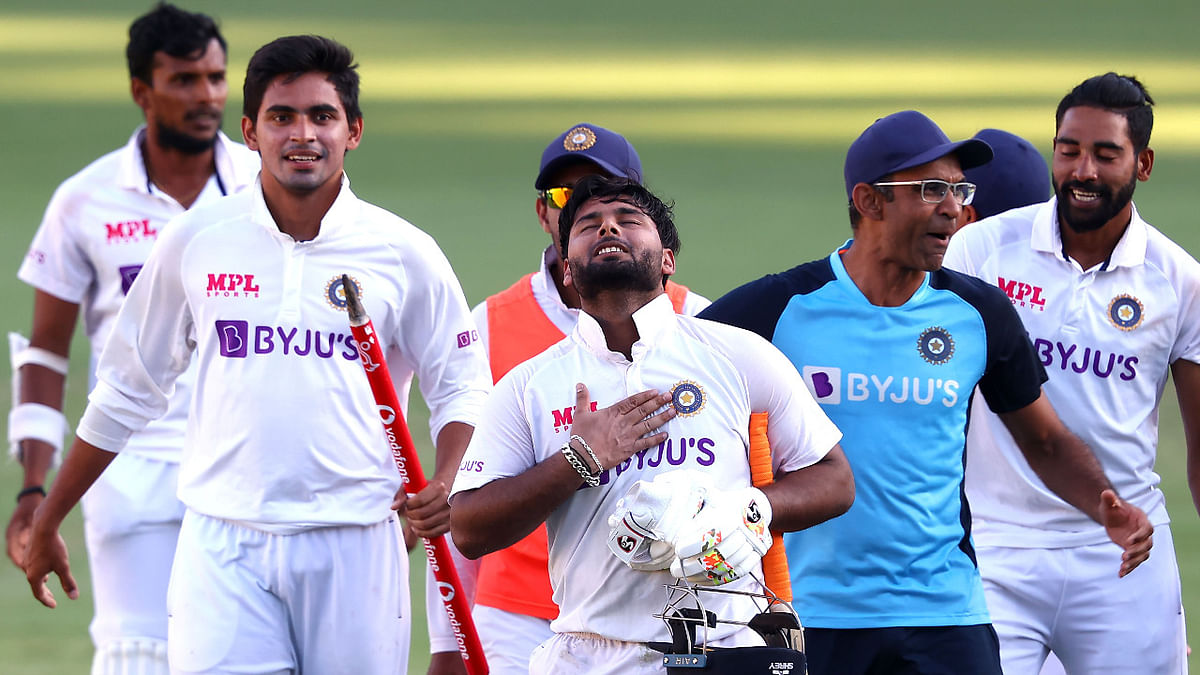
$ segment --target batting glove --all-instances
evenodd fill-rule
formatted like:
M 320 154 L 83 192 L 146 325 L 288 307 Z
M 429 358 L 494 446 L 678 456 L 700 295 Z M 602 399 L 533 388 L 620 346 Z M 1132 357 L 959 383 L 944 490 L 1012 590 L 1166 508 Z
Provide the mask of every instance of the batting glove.
M 703 473 L 685 469 L 658 474 L 653 481 L 638 480 L 618 503 L 607 521 L 610 528 L 608 546 L 614 555 L 635 570 L 663 570 L 668 568 L 676 556 L 673 542 L 678 532 L 704 505 L 706 495 L 711 488 L 711 480 Z
M 772 542 L 769 526 L 772 516 L 772 510 L 766 495 L 758 488 L 749 487 L 730 491 L 709 491 L 704 507 L 677 534 L 674 543 L 676 558 L 671 564 L 671 571 L 674 576 L 699 585 L 722 585 L 761 569 L 761 559 L 770 547 Z

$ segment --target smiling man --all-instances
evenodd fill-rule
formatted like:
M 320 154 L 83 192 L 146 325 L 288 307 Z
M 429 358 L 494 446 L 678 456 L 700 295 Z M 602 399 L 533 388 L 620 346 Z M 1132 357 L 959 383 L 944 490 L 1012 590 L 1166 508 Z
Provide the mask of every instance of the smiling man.
M 8 430 L 13 450 L 23 468 L 24 480 L 7 532 L 7 555 L 21 567 L 35 510 L 41 504 L 49 470 L 57 462 L 67 424 L 62 409 L 69 348 L 80 314 L 91 346 L 90 377 L 125 296 L 155 242 L 171 218 L 252 184 L 259 165 L 256 155 L 219 132 L 227 95 L 225 42 L 212 18 L 163 3 L 131 23 L 126 53 L 132 97 L 145 118 L 124 147 L 101 157 L 57 188 L 17 277 L 35 288 L 30 346 L 14 348 L 13 360 L 20 382 Z M 123 455 L 82 500 L 95 611 L 90 630 L 95 647 L 93 672 L 166 672 L 167 582 L 184 509 L 175 492 L 194 373 L 189 371 L 180 377 L 165 414 L 132 437 Z
M 856 477 L 857 499 L 847 514 L 807 530 L 785 535 L 798 612 L 805 627 L 810 673 L 817 675 L 905 672 L 1000 674 L 997 638 L 991 626 L 971 540 L 969 509 L 962 491 L 968 404 L 976 385 L 1050 488 L 1106 527 L 1109 536 L 1127 550 L 1120 571 L 1125 574 L 1148 556 L 1151 528 L 1143 512 L 1118 498 L 1089 449 L 1062 426 L 1040 388 L 1046 376 L 1005 294 L 979 280 L 940 268 L 952 233 L 974 190 L 962 172 L 992 159 L 991 147 L 976 138 L 952 143 L 933 121 L 916 111 L 902 111 L 875 121 L 847 150 L 844 173 L 853 238 L 828 257 L 744 285 L 715 302 L 699 316 L 749 328 L 773 342 L 788 357 L 828 415 L 846 433 L 842 443 Z
M 404 673 L 408 665 L 408 565 L 391 505 L 400 483 L 348 325 L 342 275 L 349 274 L 374 322 L 404 401 L 415 373 L 419 376 L 441 467 L 456 469 L 489 385 L 485 355 L 476 340 L 465 299 L 447 260 L 431 238 L 405 221 L 354 196 L 343 170 L 345 155 L 360 143 L 363 131 L 354 58 L 345 46 L 317 35 L 278 38 L 250 59 L 244 89 L 243 136 L 263 159 L 258 186 L 178 217 L 161 237 L 123 307 L 98 368 L 98 383 L 58 479 L 36 515 L 25 571 L 35 597 L 53 607 L 47 576 L 56 572 L 69 594 L 75 591 L 58 527 L 74 502 L 118 454 L 129 435 L 160 414 L 177 377 L 190 360 L 197 361 L 198 377 L 180 469 L 179 496 L 186 507 L 170 586 L 168 652 L 173 673 Z M 436 470 L 428 488 L 408 500 L 407 517 L 417 535 L 431 536 L 448 530 L 448 476 Z
M 1155 155 L 1149 145 L 1153 121 L 1153 100 L 1137 79 L 1109 73 L 1085 80 L 1060 101 L 1057 111 L 1052 167 L 1054 196 L 1051 200 L 986 219 L 955 235 L 945 264 L 1003 287 L 1035 342 L 1037 353 L 1049 374 L 1045 392 L 1069 428 L 1089 443 L 1121 495 L 1144 510 L 1155 527 L 1153 556 L 1134 573 L 1118 581 L 1111 574 L 1122 553 L 1086 515 L 1050 492 L 1017 451 L 1000 421 L 980 408 L 973 409 L 968 445 L 967 493 L 970 499 L 986 595 L 999 634 L 1005 673 L 1035 675 L 1051 649 L 1071 673 L 1186 673 L 1184 626 L 1179 577 L 1164 498 L 1154 468 L 1160 403 L 1169 374 L 1173 379 L 1184 423 L 1189 487 L 1200 509 L 1200 263 L 1143 219 L 1131 200 L 1137 183 L 1149 179 Z
M 527 672 L 639 675 L 663 672 L 662 656 L 644 643 L 669 640 L 665 624 L 652 616 L 665 602 L 663 587 L 679 575 L 709 583 L 719 579 L 733 589 L 762 592 L 756 575 L 763 550 L 736 549 L 752 526 L 769 541 L 767 525 L 782 532 L 807 527 L 843 512 L 853 499 L 853 480 L 837 442 L 840 433 L 819 410 L 779 351 L 748 332 L 676 314 L 663 284 L 674 271 L 679 238 L 669 208 L 636 181 L 589 176 L 578 182 L 560 217 L 559 242 L 565 258 L 564 281 L 578 293 L 582 308 L 572 333 L 549 349 L 515 366 L 497 384 L 453 486 L 452 521 L 455 542 L 471 559 L 514 544 L 545 522 L 548 536 L 550 581 L 560 613 L 550 625 L 555 634 L 535 649 Z M 613 550 L 622 497 L 648 483 L 659 485 L 673 475 L 684 492 L 707 478 L 711 483 L 703 510 L 670 509 L 699 536 L 669 537 L 657 562 L 642 564 Z M 750 487 L 747 432 L 751 412 L 768 412 L 776 482 L 760 491 Z M 705 606 L 727 620 L 747 621 L 757 610 L 747 597 L 722 594 Z M 752 632 L 721 624 L 699 636 L 711 646 L 754 644 Z

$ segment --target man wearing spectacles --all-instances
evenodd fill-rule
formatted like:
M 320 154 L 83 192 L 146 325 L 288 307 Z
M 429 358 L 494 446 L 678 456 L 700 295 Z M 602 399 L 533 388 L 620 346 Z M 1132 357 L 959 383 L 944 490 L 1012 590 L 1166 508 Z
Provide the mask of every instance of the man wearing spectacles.
M 507 289 L 488 298 L 473 309 L 473 317 L 488 352 L 494 382 L 516 366 L 571 334 L 579 318 L 580 298 L 575 288 L 564 283 L 564 267 L 558 246 L 559 216 L 578 180 L 593 175 L 643 181 L 642 161 L 633 145 L 619 133 L 587 122 L 577 124 L 560 134 L 544 149 L 534 186 L 537 191 L 535 212 L 539 225 L 552 241 L 542 252 L 540 270 L 524 276 Z M 534 647 L 553 635 L 549 622 L 558 616 L 558 608 L 551 599 L 546 531 L 543 525 L 516 544 L 476 561 L 459 561 L 466 578 L 477 576 L 475 620 L 493 674 L 528 673 L 528 658 Z M 455 641 L 440 604 L 429 612 L 433 664 L 430 673 L 454 672 L 442 669 L 442 663 L 456 667 L 461 664 Z M 670 280 L 665 282 L 665 291 L 676 312 L 693 316 L 709 304 L 707 299 Z
M 1184 424 L 1192 498 L 1200 508 L 1200 315 L 1200 266 L 1193 257 L 1142 219 L 1131 200 L 1137 182 L 1149 179 L 1155 156 L 1149 145 L 1153 122 L 1153 100 L 1137 79 L 1110 73 L 1085 80 L 1061 100 L 1057 110 L 1052 162 L 1054 197 L 1047 202 L 1012 211 L 971 226 L 958 235 L 946 255 L 946 265 L 1002 286 L 1029 332 L 1049 376 L 1045 391 L 1066 424 L 1088 442 L 1122 494 L 1148 514 L 1154 530 L 1155 556 L 1115 586 L 1110 572 L 1122 555 L 1083 513 L 1046 491 L 992 415 L 973 409 L 968 444 L 969 467 L 966 479 L 987 598 L 1000 639 L 1005 673 L 1035 674 L 1051 649 L 1071 673 L 1187 672 L 1179 575 L 1159 476 L 1154 473 L 1159 405 L 1168 374 L 1174 381 Z
M 974 190 L 962 171 L 987 163 L 994 153 L 977 138 L 953 143 L 930 119 L 915 111 L 902 111 L 875 121 L 849 148 L 844 169 L 853 238 L 827 258 L 746 284 L 721 298 L 700 315 L 753 330 L 773 342 L 789 357 L 822 407 L 845 433 L 842 444 L 856 476 L 857 499 L 847 514 L 807 530 L 785 535 L 798 611 L 805 626 L 811 675 L 905 672 L 1001 673 L 996 635 L 991 627 L 970 534 L 969 510 L 962 491 L 968 403 L 976 384 L 1049 488 L 1105 526 L 1108 535 L 1127 550 L 1119 572 L 1125 575 L 1149 556 L 1151 526 L 1142 510 L 1118 498 L 1089 449 L 1063 426 L 1040 389 L 1046 375 L 1007 297 L 989 284 L 941 268 L 947 245 Z

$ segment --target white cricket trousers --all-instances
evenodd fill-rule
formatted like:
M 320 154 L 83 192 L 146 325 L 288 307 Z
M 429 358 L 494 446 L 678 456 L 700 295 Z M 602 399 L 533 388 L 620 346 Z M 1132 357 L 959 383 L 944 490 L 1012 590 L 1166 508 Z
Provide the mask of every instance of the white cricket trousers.
M 988 607 L 1000 641 L 1002 667 L 1006 675 L 1038 675 L 1049 650 L 1054 650 L 1068 674 L 1105 675 L 1153 674 L 1158 675 L 1182 675 L 1187 672 L 1186 647 L 1180 580 L 1170 528 L 1164 525 L 1155 527 L 1150 558 L 1123 579 L 1117 577 L 1122 551 L 1113 543 L 1054 549 L 999 547 L 976 547 Z
M 184 510 L 176 495 L 178 464 L 129 453 L 120 453 L 82 498 L 85 539 L 93 588 L 94 614 L 89 630 L 98 654 L 122 642 L 128 643 L 148 640 L 165 643 L 167 636 L 166 600 L 168 580 Z
M 168 656 L 173 674 L 304 673 L 315 675 L 389 675 L 406 673 L 409 649 L 409 619 L 408 562 L 395 516 L 374 525 L 315 528 L 291 535 L 270 534 L 228 521 L 211 518 L 189 510 L 184 517 L 168 593 Z

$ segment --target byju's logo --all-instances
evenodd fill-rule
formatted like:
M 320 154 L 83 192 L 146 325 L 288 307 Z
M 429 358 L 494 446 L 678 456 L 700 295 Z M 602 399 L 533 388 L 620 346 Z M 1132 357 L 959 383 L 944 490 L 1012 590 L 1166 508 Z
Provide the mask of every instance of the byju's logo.
M 1014 280 L 1007 280 L 1002 277 L 998 277 L 998 287 L 1005 292 L 1015 306 L 1026 307 L 1039 311 L 1045 311 L 1045 300 L 1041 295 L 1043 291 L 1041 287 Z
M 469 331 L 465 331 L 457 334 L 457 348 L 465 348 L 474 342 L 478 341 L 478 330 L 471 330 Z
M 121 277 L 122 293 L 127 295 L 133 282 L 142 268 L 142 265 L 137 265 L 119 266 L 118 270 Z
M 252 349 L 255 355 L 264 355 L 279 351 L 286 356 L 306 357 L 311 356 L 328 359 L 338 355 L 349 361 L 359 361 L 359 354 L 354 337 L 350 334 L 322 332 L 318 330 L 257 325 L 252 328 L 247 322 L 239 320 L 217 320 L 215 324 L 218 339 L 220 355 L 229 358 L 246 358 Z
M 841 386 L 842 376 L 840 368 L 804 366 L 802 370 L 802 376 L 810 391 L 819 404 L 839 404 L 841 400 Z
M 249 338 L 249 325 L 247 321 L 231 320 L 217 320 L 216 324 L 221 356 L 233 358 L 244 358 L 248 355 Z
M 108 244 L 132 243 L 155 238 L 159 230 L 152 227 L 149 219 L 133 220 L 112 223 L 105 223 L 106 233 L 106 240 Z

